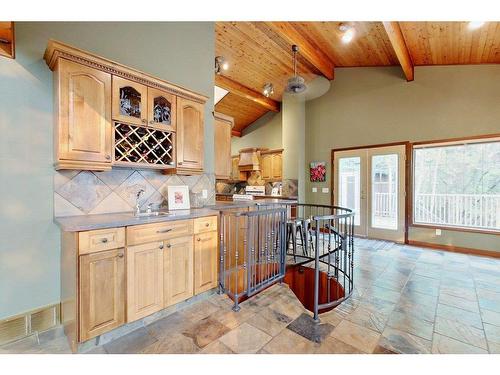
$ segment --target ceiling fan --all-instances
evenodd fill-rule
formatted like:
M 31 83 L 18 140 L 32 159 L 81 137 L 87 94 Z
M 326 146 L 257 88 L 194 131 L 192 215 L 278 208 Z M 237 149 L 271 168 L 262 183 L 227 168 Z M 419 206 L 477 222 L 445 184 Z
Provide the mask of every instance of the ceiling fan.
M 304 92 L 307 88 L 304 78 L 297 74 L 297 54 L 300 48 L 296 45 L 292 45 L 293 62 L 294 70 L 294 76 L 289 79 L 286 86 L 285 91 L 289 93 L 296 94 Z

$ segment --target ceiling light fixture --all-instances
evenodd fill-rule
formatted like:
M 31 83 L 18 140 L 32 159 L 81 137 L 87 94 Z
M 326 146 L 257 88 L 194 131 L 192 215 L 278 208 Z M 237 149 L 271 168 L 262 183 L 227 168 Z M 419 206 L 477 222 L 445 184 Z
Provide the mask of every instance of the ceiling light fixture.
M 266 83 L 263 87 L 263 94 L 265 97 L 269 97 L 274 94 L 274 88 L 272 83 Z
M 343 34 L 341 37 L 342 42 L 346 44 L 350 42 L 351 42 L 354 37 L 355 33 L 355 29 L 352 26 L 342 23 L 339 25 L 339 29 Z
M 220 75 L 222 70 L 228 70 L 229 66 L 229 65 L 226 59 L 222 56 L 218 56 L 216 57 L 215 58 L 215 73 L 218 75 Z
M 285 89 L 286 92 L 296 94 L 303 92 L 307 89 L 304 78 L 303 78 L 297 74 L 297 54 L 300 48 L 296 45 L 292 45 L 293 62 L 294 72 L 294 76 L 289 79 L 287 85 Z
M 486 22 L 476 21 L 472 21 L 468 23 L 468 27 L 470 30 L 474 30 L 479 28 L 483 26 L 485 23 Z

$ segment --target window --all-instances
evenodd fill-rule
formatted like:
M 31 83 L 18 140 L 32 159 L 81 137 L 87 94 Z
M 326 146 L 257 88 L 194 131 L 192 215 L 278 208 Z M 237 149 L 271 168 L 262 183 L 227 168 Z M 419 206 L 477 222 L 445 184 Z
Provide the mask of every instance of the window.
M 414 224 L 493 230 L 500 231 L 500 139 L 495 139 L 455 143 L 430 144 L 414 146 L 413 155 L 414 159 L 413 166 L 413 220 Z

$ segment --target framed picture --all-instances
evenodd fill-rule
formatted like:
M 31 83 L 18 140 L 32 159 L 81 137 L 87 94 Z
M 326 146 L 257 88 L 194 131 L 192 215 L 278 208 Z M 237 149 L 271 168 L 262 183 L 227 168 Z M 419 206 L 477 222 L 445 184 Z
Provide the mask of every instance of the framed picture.
M 313 182 L 325 182 L 326 180 L 326 162 L 311 162 L 310 165 L 310 181 Z
M 168 209 L 171 210 L 190 209 L 189 190 L 188 186 L 168 186 Z

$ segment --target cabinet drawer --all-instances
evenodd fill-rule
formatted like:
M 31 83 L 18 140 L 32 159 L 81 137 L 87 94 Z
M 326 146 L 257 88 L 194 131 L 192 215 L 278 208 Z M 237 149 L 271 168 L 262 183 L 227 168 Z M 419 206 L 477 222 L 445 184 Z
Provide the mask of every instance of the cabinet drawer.
M 124 247 L 125 245 L 125 228 L 121 227 L 122 228 L 113 228 L 80 232 L 79 235 L 79 255 Z
M 192 220 L 179 220 L 177 221 L 172 221 L 161 223 L 147 224 L 127 227 L 127 245 L 133 245 L 156 241 L 160 241 L 171 238 L 193 234 L 193 225 Z
M 194 232 L 195 234 L 213 231 L 217 230 L 217 225 L 218 217 L 216 216 L 212 216 L 208 217 L 198 218 L 194 220 Z

